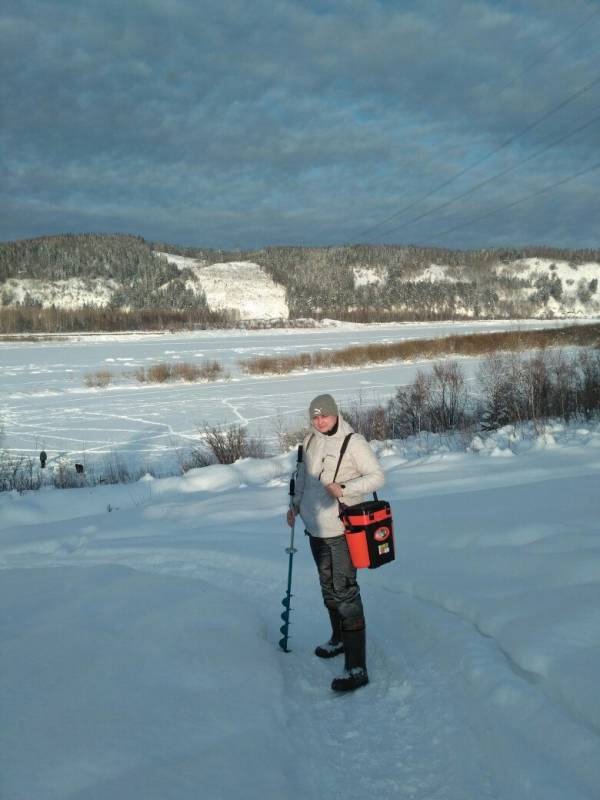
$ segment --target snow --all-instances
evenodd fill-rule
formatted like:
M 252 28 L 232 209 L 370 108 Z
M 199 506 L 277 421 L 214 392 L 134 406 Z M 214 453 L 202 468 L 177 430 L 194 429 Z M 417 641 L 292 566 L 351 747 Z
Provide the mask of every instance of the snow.
M 239 423 L 275 443 L 277 428 L 300 429 L 305 423 L 305 410 L 312 397 L 335 388 L 342 404 L 360 399 L 367 404 L 387 401 L 399 386 L 411 382 L 424 362 L 383 364 L 354 370 L 327 370 L 267 378 L 245 375 L 238 361 L 258 356 L 342 348 L 351 345 L 501 330 L 556 327 L 565 324 L 558 321 L 484 321 L 469 323 L 410 323 L 391 325 L 341 324 L 310 329 L 207 331 L 172 334 L 129 334 L 75 336 L 67 340 L 0 342 L 0 415 L 4 436 L 2 445 L 12 452 L 36 457 L 43 448 L 52 467 L 62 457 L 107 470 L 116 460 L 124 462 L 132 471 L 149 470 L 162 475 L 177 473 L 186 451 L 197 443 L 202 426 Z M 182 361 L 200 364 L 207 359 L 219 361 L 231 378 L 212 383 L 139 384 L 134 378 L 135 369 L 157 363 Z M 113 374 L 113 382 L 105 389 L 86 387 L 85 375 L 106 369 Z M 465 358 L 462 363 L 468 376 L 473 378 L 478 363 Z
M 458 279 L 448 274 L 449 267 L 447 266 L 435 264 L 432 264 L 422 271 L 417 277 L 412 279 L 412 282 L 422 281 L 437 282 L 457 282 Z
M 113 280 L 87 279 L 74 278 L 49 282 L 38 279 L 13 279 L 6 281 L 0 288 L 11 296 L 14 302 L 22 303 L 28 294 L 36 302 L 40 302 L 44 308 L 53 306 L 63 309 L 75 309 L 83 306 L 102 307 L 108 305 L 114 292 L 118 288 L 118 284 Z
M 600 426 L 554 423 L 543 429 L 509 427 L 473 442 L 468 452 L 457 450 L 449 438 L 373 443 L 386 473 L 385 498 L 392 502 L 396 527 L 397 562 L 359 576 L 367 615 L 370 685 L 350 696 L 335 696 L 328 687 L 342 660 L 322 661 L 311 655 L 314 645 L 326 638 L 326 619 L 307 542 L 297 529 L 290 654 L 278 650 L 281 603 L 286 587 L 289 532 L 283 521 L 294 454 L 196 470 L 182 476 L 114 486 L 0 495 L 0 600 L 2 744 L 0 762 L 3 799 L 172 800 L 204 797 L 216 800 L 297 800 L 436 797 L 440 800 L 594 800 L 600 778 L 600 706 L 598 690 L 600 618 Z
M 385 284 L 387 280 L 387 270 L 378 269 L 370 267 L 355 266 L 353 269 L 354 286 L 356 287 L 373 284 L 378 285 Z
M 559 278 L 562 283 L 563 291 L 560 302 L 551 297 L 544 308 L 540 308 L 536 314 L 546 317 L 549 313 L 558 316 L 584 316 L 597 311 L 600 307 L 600 293 L 592 294 L 590 300 L 586 303 L 582 303 L 578 296 L 578 287 L 583 286 L 586 290 L 592 280 L 600 281 L 600 265 L 596 262 L 588 262 L 580 264 L 571 264 L 567 261 L 538 258 L 526 258 L 515 262 L 509 267 L 500 268 L 501 272 L 531 281 L 532 285 L 539 277 Z M 534 296 L 536 291 L 529 291 L 529 296 Z
M 600 265 L 596 262 L 589 262 L 573 265 L 565 261 L 539 258 L 526 258 L 516 262 L 511 266 L 521 277 L 534 278 L 541 274 L 553 275 L 561 279 L 564 284 L 574 280 L 576 284 L 581 278 L 588 282 L 595 278 L 600 280 Z
M 288 319 L 289 311 L 286 301 L 286 293 L 284 287 L 275 283 L 264 268 L 252 262 L 243 261 L 218 263 L 207 266 L 194 259 L 157 252 L 180 269 L 188 269 L 193 272 L 195 280 L 188 282 L 188 288 L 204 291 L 209 307 L 213 310 L 233 309 L 237 311 L 241 320 L 269 320 Z

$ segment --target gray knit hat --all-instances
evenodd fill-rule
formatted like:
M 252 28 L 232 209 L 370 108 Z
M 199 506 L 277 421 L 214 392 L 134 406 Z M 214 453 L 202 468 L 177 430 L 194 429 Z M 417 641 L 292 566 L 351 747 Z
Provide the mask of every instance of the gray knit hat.
M 337 405 L 333 397 L 329 394 L 323 394 L 314 398 L 310 404 L 309 409 L 309 414 L 310 420 L 316 416 L 338 416 L 338 410 Z

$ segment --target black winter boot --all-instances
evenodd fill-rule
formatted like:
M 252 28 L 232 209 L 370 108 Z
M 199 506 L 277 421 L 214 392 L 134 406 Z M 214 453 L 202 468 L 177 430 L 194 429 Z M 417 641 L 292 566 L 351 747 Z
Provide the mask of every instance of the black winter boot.
M 341 628 L 341 618 L 337 609 L 328 607 L 332 630 L 331 638 L 325 643 L 316 647 L 314 654 L 321 658 L 332 658 L 344 652 L 344 645 L 342 641 Z
M 369 682 L 366 666 L 366 636 L 364 627 L 358 630 L 342 630 L 342 637 L 345 655 L 345 669 L 343 674 L 333 680 L 331 687 L 334 691 L 343 692 L 352 691 L 365 685 Z

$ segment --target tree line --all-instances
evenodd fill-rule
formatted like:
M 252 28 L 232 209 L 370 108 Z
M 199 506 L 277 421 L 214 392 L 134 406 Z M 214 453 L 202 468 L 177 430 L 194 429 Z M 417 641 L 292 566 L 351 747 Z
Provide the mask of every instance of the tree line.
M 291 319 L 328 317 L 358 321 L 469 319 L 476 317 L 521 318 L 546 313 L 551 300 L 564 303 L 567 292 L 559 276 L 552 273 L 530 278 L 515 271 L 498 271 L 492 267 L 511 264 L 526 257 L 568 262 L 574 269 L 569 296 L 585 304 L 599 300 L 597 279 L 586 280 L 578 276 L 576 266 L 588 262 L 600 263 L 600 251 L 591 249 L 567 250 L 551 247 L 504 248 L 463 251 L 407 245 L 357 245 L 324 247 L 277 246 L 254 250 L 223 250 L 177 246 L 125 235 L 71 234 L 0 243 L 0 307 L 20 310 L 22 314 L 4 314 L 4 318 L 18 320 L 19 329 L 44 317 L 32 312 L 42 304 L 28 295 L 19 303 L 7 280 L 12 279 L 67 280 L 74 277 L 84 281 L 114 281 L 116 287 L 104 317 L 89 311 L 80 317 L 87 322 L 105 318 L 111 326 L 118 325 L 123 313 L 145 310 L 183 312 L 196 312 L 198 321 L 211 319 L 204 294 L 194 282 L 194 274 L 169 262 L 162 251 L 195 259 L 200 266 L 229 261 L 252 261 L 262 266 L 276 283 L 284 286 Z M 433 264 L 444 265 L 449 281 L 423 280 L 423 271 Z M 370 269 L 377 280 L 357 286 L 355 269 Z M 67 321 L 68 313 L 55 310 L 44 324 Z M 68 331 L 80 323 L 68 319 Z M 231 325 L 237 321 L 234 312 L 228 315 Z
M 75 310 L 52 307 L 47 308 L 16 306 L 0 307 L 0 334 L 29 333 L 46 334 L 97 331 L 166 330 L 224 328 L 235 326 L 237 320 L 235 314 L 225 311 L 211 311 L 206 308 L 183 310 L 152 308 L 132 310 L 86 306 Z

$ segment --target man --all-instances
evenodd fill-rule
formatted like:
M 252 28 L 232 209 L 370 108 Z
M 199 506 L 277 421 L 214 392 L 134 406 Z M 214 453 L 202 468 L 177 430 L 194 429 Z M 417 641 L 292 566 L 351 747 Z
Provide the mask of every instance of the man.
M 291 507 L 288 511 L 288 524 L 292 525 L 297 513 L 302 519 L 310 539 L 311 550 L 317 567 L 324 602 L 329 614 L 332 632 L 328 641 L 315 649 L 315 654 L 322 658 L 330 658 L 345 653 L 345 672 L 333 681 L 332 689 L 336 691 L 352 691 L 367 684 L 369 680 L 366 665 L 365 620 L 360 591 L 344 534 L 344 527 L 339 518 L 339 504 L 352 505 L 362 501 L 366 495 L 379 489 L 384 484 L 384 475 L 375 455 L 362 435 L 355 433 L 350 426 L 340 415 L 334 398 L 328 393 L 316 397 L 310 404 L 309 415 L 313 431 L 308 434 L 303 442 L 304 458 L 296 483 Z M 343 443 L 351 433 L 345 451 L 340 459 Z

